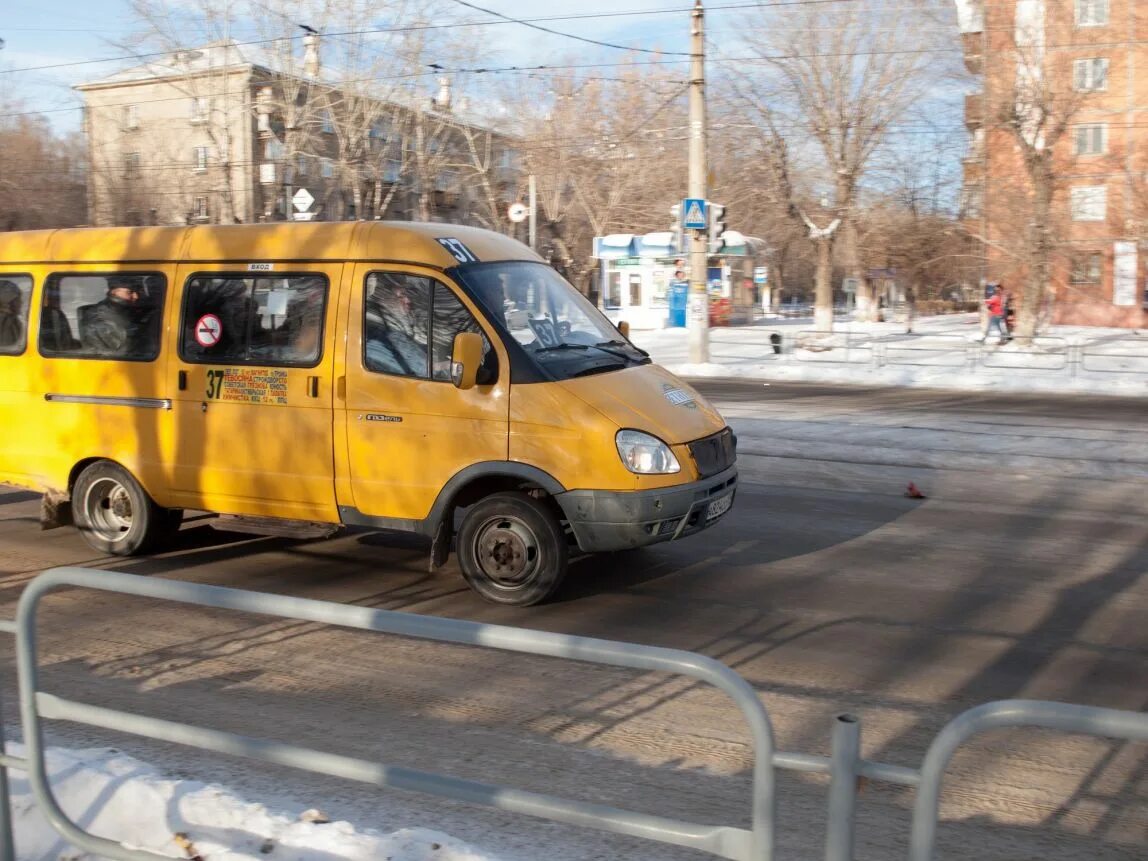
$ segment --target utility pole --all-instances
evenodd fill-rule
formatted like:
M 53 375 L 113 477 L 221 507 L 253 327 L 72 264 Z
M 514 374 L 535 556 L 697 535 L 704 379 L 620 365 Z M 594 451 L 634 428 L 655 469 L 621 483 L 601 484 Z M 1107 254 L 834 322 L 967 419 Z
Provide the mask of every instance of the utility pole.
M 529 247 L 533 250 L 537 251 L 537 195 L 536 178 L 534 174 L 530 174 L 528 178 L 528 199 L 529 217 L 528 226 L 528 241 Z
M 701 0 L 696 0 L 691 19 L 689 107 L 688 198 L 707 200 L 706 177 L 706 122 L 704 80 L 704 12 Z M 707 284 L 708 230 L 703 228 L 690 230 L 689 249 L 690 275 L 689 279 L 688 332 L 688 353 L 690 364 L 709 363 L 708 300 Z

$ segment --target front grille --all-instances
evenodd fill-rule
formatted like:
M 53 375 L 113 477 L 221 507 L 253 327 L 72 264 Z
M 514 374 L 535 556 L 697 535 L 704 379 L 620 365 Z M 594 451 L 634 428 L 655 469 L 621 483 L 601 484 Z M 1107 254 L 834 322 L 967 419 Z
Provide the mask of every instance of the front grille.
M 697 467 L 699 475 L 703 478 L 716 474 L 733 465 L 736 460 L 736 441 L 731 429 L 727 428 L 720 432 L 688 444 L 689 449 Z

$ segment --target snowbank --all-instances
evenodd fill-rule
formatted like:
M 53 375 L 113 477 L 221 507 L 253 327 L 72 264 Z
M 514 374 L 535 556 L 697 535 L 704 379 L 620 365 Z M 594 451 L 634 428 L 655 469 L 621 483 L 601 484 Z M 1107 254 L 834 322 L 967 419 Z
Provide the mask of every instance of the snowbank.
M 404 829 L 386 835 L 358 829 L 346 822 L 301 821 L 315 816 L 315 809 L 292 816 L 246 801 L 223 786 L 166 779 L 151 766 L 112 749 L 69 750 L 49 748 L 46 759 L 55 798 L 71 819 L 88 832 L 173 858 L 202 858 L 206 861 L 246 861 L 256 859 L 275 861 L 383 861 L 497 861 L 493 856 L 481 853 L 444 834 L 426 828 Z M 23 861 L 87 861 L 96 857 L 74 849 L 53 830 L 39 810 L 24 775 L 10 771 L 17 857 Z M 9 742 L 8 751 L 17 757 L 25 754 L 22 745 Z

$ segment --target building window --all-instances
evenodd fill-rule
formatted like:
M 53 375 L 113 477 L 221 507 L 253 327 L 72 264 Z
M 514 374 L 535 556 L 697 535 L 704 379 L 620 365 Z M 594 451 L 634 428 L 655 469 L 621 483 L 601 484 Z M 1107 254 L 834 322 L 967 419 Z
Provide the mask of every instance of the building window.
M 962 190 L 959 217 L 963 219 L 976 219 L 981 217 L 982 201 L 982 186 L 978 185 L 966 185 Z
M 1084 27 L 1102 26 L 1108 24 L 1109 15 L 1108 0 L 1075 0 L 1075 21 L 1077 26 Z
M 401 162 L 396 159 L 389 159 L 384 163 L 383 174 L 383 180 L 388 183 L 398 183 L 401 173 Z
M 210 107 L 209 99 L 197 97 L 190 100 L 189 109 L 189 117 L 191 122 L 196 124 L 205 122 L 208 118 Z
M 308 157 L 300 153 L 297 157 L 296 169 L 298 176 L 307 176 L 308 172 Z
M 1077 125 L 1074 130 L 1074 150 L 1076 155 L 1097 155 L 1104 154 L 1107 150 L 1107 125 L 1102 123 Z
M 135 130 L 139 128 L 139 113 L 137 105 L 132 104 L 124 106 L 124 128 L 127 130 Z
M 1108 58 L 1087 58 L 1073 61 L 1073 70 L 1074 89 L 1081 92 L 1094 91 L 1103 91 L 1107 89 Z
M 320 165 L 321 171 L 321 177 L 325 179 L 330 179 L 334 177 L 334 167 L 333 162 L 329 159 L 321 159 Z
M 1075 284 L 1099 284 L 1101 280 L 1103 267 L 1103 259 L 1101 253 L 1089 253 L 1079 255 L 1073 258 L 1071 274 L 1071 282 Z
M 629 274 L 629 307 L 640 307 L 642 304 L 642 280 L 640 274 Z
M 1106 186 L 1083 186 L 1070 189 L 1071 216 L 1073 221 L 1104 221 L 1106 217 L 1106 204 L 1107 190 Z
M 140 155 L 137 151 L 125 154 L 124 169 L 124 178 L 138 178 L 140 169 Z
M 329 110 L 323 109 L 319 114 L 321 130 L 323 133 L 330 134 L 334 134 L 335 130 L 333 121 Z
M 208 147 L 204 146 L 198 146 L 194 148 L 194 162 L 195 166 L 194 170 L 197 172 L 205 172 L 207 168 L 208 154 Z
M 210 217 L 208 199 L 206 196 L 200 196 L 195 198 L 193 212 L 193 218 L 198 221 L 207 221 Z

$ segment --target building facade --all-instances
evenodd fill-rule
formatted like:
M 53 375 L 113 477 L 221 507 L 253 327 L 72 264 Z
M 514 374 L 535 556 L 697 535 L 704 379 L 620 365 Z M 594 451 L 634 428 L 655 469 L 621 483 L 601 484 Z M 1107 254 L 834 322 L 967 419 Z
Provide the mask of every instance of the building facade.
M 984 279 L 1020 293 L 1029 288 L 1040 259 L 1047 259 L 1047 293 L 1038 310 L 1039 319 L 1061 323 L 1135 327 L 1148 326 L 1148 2 L 1131 0 L 956 0 L 966 67 L 979 78 L 981 89 L 966 96 L 965 120 L 971 139 L 965 161 L 961 216 L 968 231 L 979 238 L 985 251 Z
M 515 140 L 470 119 L 452 101 L 448 79 L 439 79 L 437 93 L 415 106 L 324 83 L 318 71 L 318 36 L 307 36 L 305 60 L 295 75 L 249 61 L 240 47 L 229 41 L 175 53 L 78 88 L 85 98 L 85 121 L 89 150 L 89 222 L 94 225 L 228 223 L 298 220 L 399 219 L 471 223 L 507 232 L 506 207 L 518 197 L 522 185 Z

